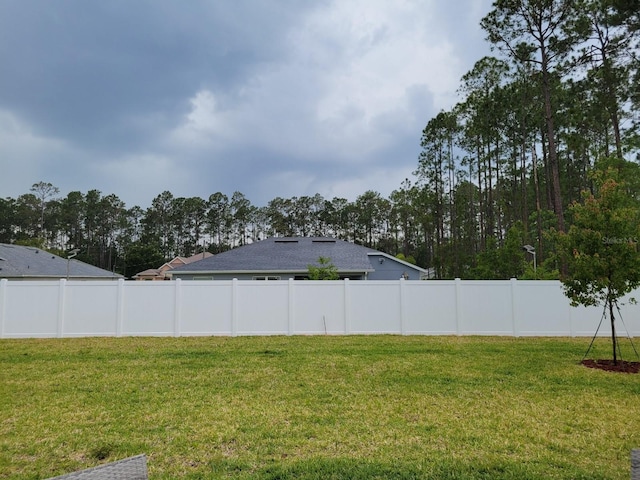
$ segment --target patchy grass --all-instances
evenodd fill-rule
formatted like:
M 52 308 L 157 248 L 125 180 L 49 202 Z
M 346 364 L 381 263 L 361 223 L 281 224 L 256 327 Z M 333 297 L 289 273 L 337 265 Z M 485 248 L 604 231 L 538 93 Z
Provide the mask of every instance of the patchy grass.
M 27 479 L 45 478 L 146 452 L 151 479 L 372 479 L 627 479 L 630 449 L 640 447 L 640 376 L 591 370 L 578 364 L 588 344 L 588 339 L 531 339 L 464 337 L 339 336 L 333 337 L 145 338 L 0 340 L 0 478 Z

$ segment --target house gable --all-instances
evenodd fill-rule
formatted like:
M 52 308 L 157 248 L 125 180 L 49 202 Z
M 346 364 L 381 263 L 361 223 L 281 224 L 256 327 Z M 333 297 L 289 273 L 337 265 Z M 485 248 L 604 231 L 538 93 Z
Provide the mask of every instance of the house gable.
M 171 276 L 166 273 L 178 267 L 213 256 L 210 252 L 202 252 L 189 257 L 184 257 L 178 256 L 156 269 L 149 269 L 138 273 L 131 278 L 138 280 L 157 280 L 155 281 L 169 280 Z
M 402 278 L 409 280 L 421 280 L 427 277 L 427 271 L 417 266 L 382 252 L 374 251 L 368 254 L 375 271 L 369 275 L 369 280 L 396 280 Z

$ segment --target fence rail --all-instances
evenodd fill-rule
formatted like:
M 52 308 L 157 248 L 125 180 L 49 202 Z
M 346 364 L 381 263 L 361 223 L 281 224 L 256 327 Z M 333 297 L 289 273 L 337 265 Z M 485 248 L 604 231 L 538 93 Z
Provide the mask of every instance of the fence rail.
M 199 336 L 351 334 L 458 335 L 543 336 L 593 336 L 602 320 L 602 307 L 571 307 L 558 281 L 468 281 L 459 279 L 448 281 L 237 281 L 186 281 L 150 282 L 100 281 L 8 281 L 4 278 L 0 283 L 0 338 L 112 336 Z M 620 335 L 638 336 L 640 332 L 640 306 L 630 303 L 628 297 L 622 300 L 617 330 Z M 609 320 L 602 322 L 599 335 L 610 335 Z

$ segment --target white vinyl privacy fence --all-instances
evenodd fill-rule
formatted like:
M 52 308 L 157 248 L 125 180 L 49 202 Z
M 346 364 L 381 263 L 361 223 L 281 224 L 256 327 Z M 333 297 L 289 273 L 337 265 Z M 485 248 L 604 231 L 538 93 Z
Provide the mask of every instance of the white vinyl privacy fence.
M 0 281 L 0 338 L 30 337 L 258 335 L 357 334 L 551 336 L 593 336 L 602 318 L 602 307 L 571 307 L 558 281 L 404 281 L 191 281 L 143 282 L 107 281 Z M 639 336 L 640 331 L 640 305 L 631 304 L 627 299 L 621 302 L 622 321 L 617 322 L 619 335 Z M 600 330 L 601 336 L 611 333 L 606 319 Z

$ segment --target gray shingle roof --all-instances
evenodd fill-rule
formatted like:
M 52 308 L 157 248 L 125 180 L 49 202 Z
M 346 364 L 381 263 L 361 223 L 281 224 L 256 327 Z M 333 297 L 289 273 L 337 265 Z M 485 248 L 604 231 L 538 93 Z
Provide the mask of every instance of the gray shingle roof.
M 172 272 L 274 272 L 278 271 L 289 272 L 306 272 L 310 264 L 317 264 L 319 257 L 328 257 L 337 268 L 339 272 L 371 272 L 373 269 L 367 254 L 375 250 L 337 239 L 321 237 L 289 237 L 279 238 L 275 237 L 239 247 L 193 263 L 175 268 Z
M 39 278 L 46 279 L 58 279 L 67 277 L 67 268 L 69 268 L 68 275 L 70 279 L 112 279 L 123 278 L 122 276 L 80 261 L 73 259 L 69 261 L 65 259 L 38 248 L 0 243 L 0 278 L 33 279 Z

